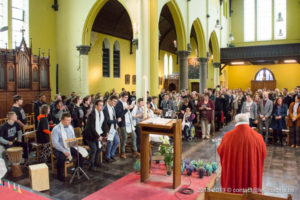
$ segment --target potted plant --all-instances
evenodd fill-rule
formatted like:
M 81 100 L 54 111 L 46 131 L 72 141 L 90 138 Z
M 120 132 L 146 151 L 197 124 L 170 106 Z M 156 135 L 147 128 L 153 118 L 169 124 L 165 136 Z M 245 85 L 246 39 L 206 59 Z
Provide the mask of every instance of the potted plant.
M 202 167 L 204 166 L 200 167 L 198 171 L 199 177 L 199 178 L 203 178 L 205 174 L 206 171 L 204 167 Z
M 164 160 L 166 167 L 167 171 L 167 175 L 169 176 L 171 175 L 173 160 L 173 151 L 174 153 L 173 147 L 174 146 L 170 145 L 169 140 L 164 136 L 163 136 L 159 138 L 161 139 L 163 143 L 159 146 L 159 150 L 162 156 L 164 156 Z

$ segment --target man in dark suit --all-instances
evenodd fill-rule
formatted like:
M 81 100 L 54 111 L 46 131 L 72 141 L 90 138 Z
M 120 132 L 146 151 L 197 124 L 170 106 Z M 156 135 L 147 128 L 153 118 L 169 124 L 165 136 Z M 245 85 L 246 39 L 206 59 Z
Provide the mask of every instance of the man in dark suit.
M 115 152 L 118 146 L 119 142 L 119 138 L 117 130 L 118 126 L 118 121 L 116 115 L 115 109 L 114 108 L 118 100 L 117 96 L 113 95 L 111 95 L 108 100 L 106 105 L 104 106 L 103 111 L 104 116 L 106 121 L 109 128 L 109 132 L 107 136 L 107 143 L 106 154 L 105 158 L 104 158 L 106 162 L 111 162 L 115 160 L 114 155 L 115 157 Z
M 133 119 L 131 114 L 129 110 L 133 109 L 133 105 L 128 105 L 127 102 L 128 98 L 128 94 L 125 92 L 120 93 L 120 98 L 117 103 L 115 108 L 118 121 L 118 124 L 120 128 L 121 134 L 121 158 L 126 159 L 125 148 L 125 147 L 127 140 L 128 134 L 131 134 L 132 140 L 133 157 L 134 156 L 136 157 L 140 155 L 137 151 L 136 140 L 136 135 L 132 121 Z M 127 115 L 126 117 L 124 116 Z
M 283 99 L 283 103 L 287 105 L 289 107 L 291 102 L 293 101 L 291 96 L 288 95 L 288 89 L 287 88 L 283 88 L 282 91 Z
M 271 116 L 273 109 L 273 103 L 269 98 L 268 92 L 264 92 L 263 94 L 263 98 L 258 104 L 258 115 L 259 121 L 258 123 L 259 133 L 263 135 L 263 127 L 264 125 L 266 130 L 265 139 L 265 143 L 268 144 L 269 128 L 271 121 Z
M 103 111 L 102 112 L 103 106 L 103 101 L 101 100 L 96 100 L 95 104 L 95 108 L 88 117 L 86 126 L 83 132 L 83 138 L 85 142 L 87 142 L 91 150 L 90 153 L 90 170 L 93 171 L 97 171 L 97 167 L 101 167 L 100 160 L 100 156 L 102 144 L 102 140 L 106 137 L 109 130 L 106 119 L 105 119 Z

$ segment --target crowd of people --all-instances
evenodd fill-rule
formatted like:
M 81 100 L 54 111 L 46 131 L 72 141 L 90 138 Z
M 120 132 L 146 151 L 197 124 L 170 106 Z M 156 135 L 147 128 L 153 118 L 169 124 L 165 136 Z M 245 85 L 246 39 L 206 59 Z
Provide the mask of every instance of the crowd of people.
M 151 96 L 147 92 L 147 103 L 141 98 L 137 98 L 135 92 L 127 92 L 124 88 L 119 94 L 114 90 L 106 92 L 103 96 L 99 93 L 82 98 L 73 91 L 69 99 L 59 94 L 55 95 L 54 100 L 48 106 L 45 95 L 41 95 L 34 103 L 35 124 L 37 132 L 37 141 L 41 146 L 41 162 L 49 162 L 50 154 L 50 139 L 53 147 L 53 152 L 57 160 L 57 179 L 64 181 L 64 164 L 66 160 L 77 156 L 77 150 L 69 145 L 65 140 L 83 136 L 83 142 L 89 146 L 89 153 L 80 150 L 79 165 L 83 165 L 83 159 L 89 155 L 90 171 L 98 171 L 101 166 L 100 156 L 104 143 L 106 144 L 104 160 L 109 163 L 115 161 L 116 151 L 120 143 L 121 152 L 120 157 L 126 159 L 125 147 L 129 133 L 132 139 L 131 146 L 133 157 L 140 157 L 140 131 L 138 123 L 144 119 L 149 117 L 178 118 L 182 119 L 182 131 L 183 139 L 190 140 L 193 136 L 193 128 L 195 124 L 201 124 L 201 131 L 198 137 L 209 139 L 213 130 L 217 131 L 232 120 L 237 113 L 246 113 L 249 117 L 249 126 L 258 128 L 259 133 L 263 135 L 266 144 L 269 144 L 269 127 L 273 130 L 275 144 L 279 143 L 283 146 L 282 130 L 288 127 L 290 131 L 289 144 L 293 147 L 300 148 L 300 85 L 290 92 L 286 89 L 270 91 L 264 90 L 259 90 L 254 93 L 249 89 L 245 90 L 237 89 L 231 90 L 220 87 L 205 89 L 204 94 L 200 94 L 194 91 L 182 90 L 178 93 L 162 90 L 158 96 Z M 7 115 L 8 121 L 0 127 L 0 156 L 8 148 L 15 145 L 24 147 L 24 159 L 28 154 L 26 145 L 22 139 L 22 128 L 27 124 L 25 112 L 22 107 L 23 101 L 21 96 L 17 95 L 13 97 L 13 105 L 11 110 Z M 144 104 L 146 104 L 147 109 L 144 113 Z

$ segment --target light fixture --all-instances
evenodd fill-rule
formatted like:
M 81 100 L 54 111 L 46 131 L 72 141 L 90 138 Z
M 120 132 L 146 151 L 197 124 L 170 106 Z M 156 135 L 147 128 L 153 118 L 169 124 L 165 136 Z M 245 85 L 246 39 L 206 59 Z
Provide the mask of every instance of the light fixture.
M 138 37 L 139 29 L 138 25 L 139 24 L 135 23 L 133 25 L 133 33 L 135 38 L 137 38 Z
M 231 65 L 244 65 L 246 63 L 242 61 L 237 61 L 235 62 L 231 62 Z
M 276 21 L 278 22 L 282 22 L 283 20 L 282 13 L 280 11 L 278 14 L 278 17 Z
M 137 23 L 133 23 L 133 36 L 134 38 L 132 40 L 132 44 L 136 47 L 134 48 L 138 49 L 138 35 L 139 31 L 138 28 L 138 24 Z
M 230 42 L 234 40 L 233 34 L 231 32 L 229 35 L 229 40 Z
M 284 35 L 283 34 L 282 29 L 279 29 L 278 37 L 279 35 L 280 37 Z
M 223 27 L 221 25 L 219 19 L 217 19 L 216 22 L 215 28 L 220 29 Z
M 287 59 L 289 60 L 284 60 L 284 63 L 294 63 L 298 62 L 294 59 Z
M 177 48 L 177 41 L 175 39 L 173 42 L 175 48 Z

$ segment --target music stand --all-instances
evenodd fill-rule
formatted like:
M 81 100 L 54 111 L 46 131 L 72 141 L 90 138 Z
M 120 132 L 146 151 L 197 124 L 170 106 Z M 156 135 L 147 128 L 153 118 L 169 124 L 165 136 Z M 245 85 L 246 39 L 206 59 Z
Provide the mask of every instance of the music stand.
M 80 172 L 85 176 L 87 180 L 91 180 L 90 179 L 82 168 L 80 167 L 79 162 L 79 140 L 81 140 L 84 138 L 80 137 L 79 138 L 75 138 L 64 140 L 67 142 L 68 142 L 70 147 L 73 142 L 76 142 L 77 152 L 77 166 L 71 178 L 69 183 L 72 184 L 73 181 L 76 175 L 77 175 L 77 179 L 80 179 L 81 177 Z

